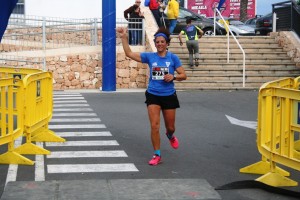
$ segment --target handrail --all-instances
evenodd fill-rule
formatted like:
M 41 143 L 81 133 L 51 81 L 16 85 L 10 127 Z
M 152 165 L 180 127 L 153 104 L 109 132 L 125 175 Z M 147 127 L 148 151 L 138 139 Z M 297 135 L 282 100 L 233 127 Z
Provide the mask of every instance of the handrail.
M 235 36 L 232 32 L 228 24 L 226 22 L 225 24 L 225 20 L 218 9 L 215 9 L 214 16 L 214 25 L 215 27 L 216 19 L 216 11 L 224 22 L 224 27 L 225 25 L 226 27 L 230 32 L 232 36 L 236 42 L 243 54 L 243 87 L 245 87 L 245 52 L 238 41 Z M 227 32 L 227 63 L 229 63 L 229 35 Z

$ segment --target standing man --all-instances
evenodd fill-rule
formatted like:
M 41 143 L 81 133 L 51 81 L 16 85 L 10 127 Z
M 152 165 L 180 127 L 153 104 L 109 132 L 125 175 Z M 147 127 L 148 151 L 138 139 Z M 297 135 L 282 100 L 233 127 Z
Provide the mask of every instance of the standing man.
M 135 8 L 133 7 L 137 6 L 140 7 L 141 1 L 142 0 L 136 0 L 134 5 L 130 6 L 129 8 L 124 11 L 124 17 L 128 22 L 129 20 L 129 18 L 132 13 L 135 12 Z M 132 38 L 132 31 L 129 31 L 129 44 L 132 44 L 133 43 Z M 141 14 L 140 12 L 139 14 Z
M 179 14 L 179 2 L 178 4 L 177 0 L 169 0 L 167 8 L 167 16 L 169 20 L 170 24 L 169 25 L 169 32 L 172 34 L 175 28 L 177 23 L 177 19 Z
M 199 44 L 198 39 L 202 37 L 203 33 L 203 31 L 197 26 L 191 24 L 192 20 L 191 18 L 187 18 L 186 21 L 187 25 L 180 33 L 178 37 L 179 37 L 181 47 L 183 44 L 182 39 L 182 35 L 186 35 L 186 45 L 188 49 L 189 53 L 189 64 L 191 69 L 193 69 L 194 63 L 193 64 L 194 56 L 193 56 L 195 53 L 195 64 L 197 68 L 199 64 L 198 59 L 199 61 Z

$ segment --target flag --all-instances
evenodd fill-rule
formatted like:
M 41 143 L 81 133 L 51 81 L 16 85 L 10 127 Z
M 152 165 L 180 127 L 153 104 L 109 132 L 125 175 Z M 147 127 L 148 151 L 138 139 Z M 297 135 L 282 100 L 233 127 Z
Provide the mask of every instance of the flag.
M 227 0 L 220 0 L 217 8 L 220 12 L 220 10 L 222 6 L 225 2 Z
M 0 43 L 6 29 L 8 22 L 10 16 L 18 1 L 19 0 L 0 0 Z

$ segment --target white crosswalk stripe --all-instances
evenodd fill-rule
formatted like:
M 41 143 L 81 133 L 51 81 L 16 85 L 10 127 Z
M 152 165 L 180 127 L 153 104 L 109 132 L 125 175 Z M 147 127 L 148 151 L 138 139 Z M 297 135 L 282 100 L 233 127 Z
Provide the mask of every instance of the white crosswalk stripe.
M 73 124 L 71 125 L 49 125 L 49 128 L 52 129 L 68 129 L 83 128 L 87 129 L 98 128 L 105 128 L 107 127 L 103 124 Z
M 53 165 L 48 165 L 48 173 L 79 173 L 98 172 L 137 172 L 138 170 L 133 163 L 123 163 L 121 164 L 77 164 Z
M 114 146 L 119 145 L 117 141 L 115 140 L 96 140 L 92 141 L 75 141 L 57 142 L 46 142 L 46 146 L 49 147 L 55 147 L 72 146 Z
M 97 132 L 55 132 L 56 134 L 57 135 L 61 137 L 94 137 L 103 136 L 101 137 L 106 136 L 112 136 L 112 134 L 108 131 L 101 131 Z
M 99 122 L 101 121 L 100 118 L 55 118 L 57 119 L 53 119 L 49 122 Z

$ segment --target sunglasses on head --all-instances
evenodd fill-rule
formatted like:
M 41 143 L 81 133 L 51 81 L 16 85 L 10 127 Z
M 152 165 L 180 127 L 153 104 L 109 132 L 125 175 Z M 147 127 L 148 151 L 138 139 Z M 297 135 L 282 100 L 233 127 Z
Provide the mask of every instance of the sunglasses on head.
M 141 1 L 138 2 L 137 0 L 135 3 L 141 3 Z

